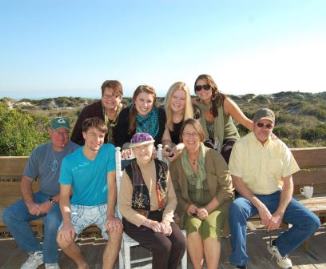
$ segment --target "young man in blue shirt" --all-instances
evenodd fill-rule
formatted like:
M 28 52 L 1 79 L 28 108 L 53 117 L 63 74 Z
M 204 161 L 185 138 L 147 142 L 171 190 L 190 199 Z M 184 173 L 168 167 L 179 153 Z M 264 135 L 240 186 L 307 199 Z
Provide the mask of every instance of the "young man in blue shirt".
M 104 144 L 104 140 L 107 128 L 103 120 L 95 117 L 86 119 L 83 123 L 82 128 L 83 136 L 85 140 L 85 145 L 63 159 L 59 181 L 60 183 L 60 208 L 62 213 L 63 221 L 58 231 L 57 241 L 62 250 L 76 263 L 79 269 L 89 267 L 74 239 L 84 229 L 90 225 L 95 224 L 101 229 L 103 238 L 109 238 L 109 240 L 103 254 L 103 268 L 108 269 L 113 269 L 119 252 L 123 229 L 121 221 L 115 217 L 115 209 L 117 193 L 115 171 L 115 147 L 111 144 Z

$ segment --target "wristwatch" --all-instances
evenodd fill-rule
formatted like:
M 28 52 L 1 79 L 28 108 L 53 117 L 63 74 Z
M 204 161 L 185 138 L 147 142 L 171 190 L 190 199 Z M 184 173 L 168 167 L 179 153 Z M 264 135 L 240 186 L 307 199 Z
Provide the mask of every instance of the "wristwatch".
M 52 205 L 55 205 L 56 204 L 55 200 L 51 197 L 50 196 L 49 201 Z

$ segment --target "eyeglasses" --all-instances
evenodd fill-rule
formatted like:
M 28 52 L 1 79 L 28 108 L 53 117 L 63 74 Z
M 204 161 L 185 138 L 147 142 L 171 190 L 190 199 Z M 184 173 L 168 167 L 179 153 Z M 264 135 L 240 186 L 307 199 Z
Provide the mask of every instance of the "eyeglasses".
M 182 135 L 186 137 L 197 137 L 198 135 L 198 133 L 194 132 L 184 132 Z
M 211 88 L 211 86 L 207 84 L 203 85 L 196 85 L 195 88 L 196 93 L 197 91 L 201 91 L 203 88 L 205 91 L 209 91 Z
M 262 128 L 272 129 L 273 128 L 273 124 L 268 123 L 266 124 L 259 122 L 255 125 L 257 125 L 257 127 Z

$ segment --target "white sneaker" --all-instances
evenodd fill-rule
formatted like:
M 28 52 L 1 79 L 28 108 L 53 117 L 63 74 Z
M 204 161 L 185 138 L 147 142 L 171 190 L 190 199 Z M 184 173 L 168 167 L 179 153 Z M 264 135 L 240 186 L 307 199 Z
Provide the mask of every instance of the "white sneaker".
M 41 265 L 43 264 L 43 253 L 41 251 L 37 251 L 32 253 L 31 253 L 28 258 L 25 262 L 21 267 L 20 269 L 36 269 Z
M 45 269 L 60 269 L 59 265 L 57 264 L 59 263 L 46 263 L 45 265 Z
M 291 259 L 286 256 L 282 257 L 277 247 L 278 246 L 271 245 L 267 245 L 267 249 L 272 256 L 276 258 L 276 261 L 277 263 L 280 267 L 285 269 L 292 268 L 292 263 Z

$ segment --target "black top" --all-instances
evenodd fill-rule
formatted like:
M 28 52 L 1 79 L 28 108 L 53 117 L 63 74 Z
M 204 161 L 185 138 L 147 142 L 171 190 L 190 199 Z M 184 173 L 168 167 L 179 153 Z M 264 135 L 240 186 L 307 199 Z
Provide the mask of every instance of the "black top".
M 181 122 L 177 123 L 173 123 L 173 131 L 169 130 L 170 135 L 172 143 L 174 143 L 176 145 L 180 143 L 180 132 L 183 122 L 182 120 Z
M 97 102 L 91 104 L 83 108 L 80 114 L 79 115 L 71 135 L 71 141 L 75 142 L 75 143 L 80 145 L 84 145 L 85 142 L 82 133 L 82 125 L 83 121 L 87 118 L 93 117 L 97 117 L 103 120 L 104 122 L 104 118 L 102 102 L 101 101 L 97 101 Z M 107 142 L 107 134 L 105 137 L 105 142 Z
M 124 143 L 129 143 L 135 131 L 133 133 L 129 133 L 129 116 L 130 106 L 124 108 L 120 113 L 117 120 L 117 123 L 113 132 L 113 137 L 115 142 L 115 146 L 117 146 L 122 147 Z M 166 118 L 165 110 L 161 107 L 159 107 L 158 110 L 158 117 L 159 129 L 158 134 L 154 138 L 156 147 L 159 144 L 161 144 L 163 133 L 165 128 Z

